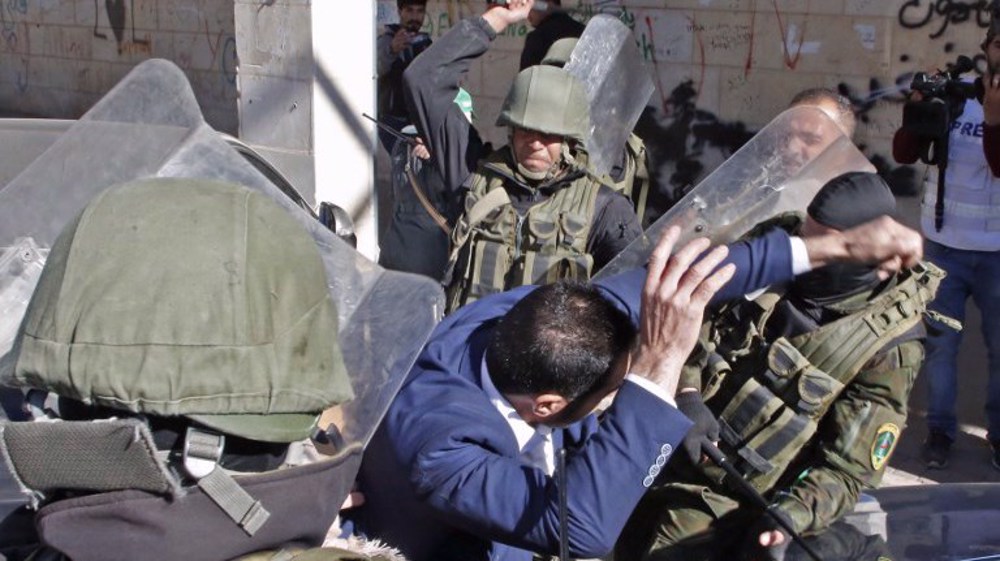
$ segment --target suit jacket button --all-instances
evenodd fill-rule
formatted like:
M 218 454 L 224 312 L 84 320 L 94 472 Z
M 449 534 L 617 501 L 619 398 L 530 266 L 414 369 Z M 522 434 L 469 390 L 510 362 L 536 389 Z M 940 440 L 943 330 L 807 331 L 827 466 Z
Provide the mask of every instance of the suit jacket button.
M 652 485 L 654 481 L 654 477 L 652 476 L 647 475 L 644 479 L 642 483 L 644 487 L 648 488 Z
M 654 465 L 650 466 L 649 470 L 648 471 L 648 475 L 655 478 L 659 474 L 661 470 L 660 466 L 654 464 Z
M 667 456 L 667 457 L 672 453 L 673 449 L 672 445 L 668 443 L 667 444 L 663 444 L 660 451 L 662 455 Z
M 662 468 L 665 464 L 667 461 L 667 457 L 661 454 L 656 458 L 655 463 L 658 466 Z

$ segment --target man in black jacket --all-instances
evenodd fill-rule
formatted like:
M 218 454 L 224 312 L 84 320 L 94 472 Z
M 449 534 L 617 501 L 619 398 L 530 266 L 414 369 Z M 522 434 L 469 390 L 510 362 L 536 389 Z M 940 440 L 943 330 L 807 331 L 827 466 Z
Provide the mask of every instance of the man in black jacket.
M 528 20 L 533 29 L 526 37 L 520 60 L 520 71 L 532 65 L 541 64 L 550 47 L 557 41 L 564 38 L 579 38 L 582 34 L 585 26 L 561 9 L 561 0 L 549 0 L 545 10 L 532 10 L 528 16 Z
M 402 88 L 402 73 L 417 56 L 431 45 L 431 39 L 428 34 L 420 32 L 425 18 L 427 0 L 396 0 L 400 23 L 386 25 L 385 30 L 376 40 L 376 53 L 378 84 L 378 113 L 381 120 L 399 131 L 410 122 L 405 103 Z M 391 155 L 395 137 L 380 130 L 379 140 Z

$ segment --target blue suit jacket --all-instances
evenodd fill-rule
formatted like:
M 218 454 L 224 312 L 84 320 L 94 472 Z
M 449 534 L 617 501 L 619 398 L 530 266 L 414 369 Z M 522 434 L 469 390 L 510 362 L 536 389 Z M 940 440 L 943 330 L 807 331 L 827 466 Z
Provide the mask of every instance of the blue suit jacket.
M 531 560 L 530 550 L 555 555 L 559 545 L 558 492 L 560 481 L 520 462 L 517 442 L 508 424 L 487 398 L 480 386 L 480 366 L 494 323 L 534 287 L 522 287 L 478 301 L 455 312 L 436 328 L 366 451 L 360 473 L 360 485 L 367 502 L 350 516 L 361 533 L 399 548 L 408 560 Z M 642 494 L 685 435 L 691 423 L 680 412 L 637 385 L 626 382 L 599 425 L 593 415 L 555 434 L 567 445 L 568 533 L 571 557 L 598 557 L 608 552 Z M 787 235 L 777 231 L 755 241 L 731 245 L 729 261 L 737 264 L 737 274 L 715 299 L 728 300 L 767 285 L 791 279 L 791 259 Z M 625 310 L 636 323 L 645 270 L 639 269 L 597 282 L 604 296 Z

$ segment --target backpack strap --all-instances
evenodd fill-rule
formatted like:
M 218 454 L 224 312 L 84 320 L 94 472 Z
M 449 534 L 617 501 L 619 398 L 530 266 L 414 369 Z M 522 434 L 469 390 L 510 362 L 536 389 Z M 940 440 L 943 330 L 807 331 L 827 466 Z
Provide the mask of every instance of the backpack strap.
M 404 172 L 411 189 L 421 205 L 438 227 L 447 234 L 451 233 L 451 229 L 447 222 L 447 220 L 434 206 L 430 201 L 420 185 L 409 163 L 407 163 Z
M 225 437 L 221 434 L 193 427 L 188 427 L 183 449 L 183 465 L 188 475 L 195 479 L 199 488 L 220 508 L 249 535 L 253 536 L 269 518 L 270 514 L 261 504 L 248 493 L 218 464 L 225 446 Z

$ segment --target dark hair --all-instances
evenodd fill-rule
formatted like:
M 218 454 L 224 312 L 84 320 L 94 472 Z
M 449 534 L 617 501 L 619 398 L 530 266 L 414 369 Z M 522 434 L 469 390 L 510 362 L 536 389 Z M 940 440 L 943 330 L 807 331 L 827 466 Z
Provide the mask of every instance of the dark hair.
M 397 0 L 397 9 L 401 9 L 405 6 L 410 5 L 417 5 L 426 6 L 428 0 Z
M 856 126 L 856 118 L 852 103 L 847 97 L 830 88 L 816 87 L 818 88 L 811 88 L 801 91 L 794 96 L 789 104 L 790 107 L 815 104 L 824 101 L 828 101 L 832 103 L 836 106 L 839 120 L 847 130 L 850 136 L 853 136 Z
M 499 322 L 493 332 L 486 354 L 487 367 L 494 385 L 503 394 L 521 394 L 556 393 L 571 401 L 605 387 L 613 373 L 614 361 L 628 350 L 636 332 L 628 316 L 602 297 L 596 288 L 573 282 L 562 281 L 535 289 L 514 306 Z

